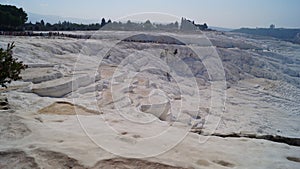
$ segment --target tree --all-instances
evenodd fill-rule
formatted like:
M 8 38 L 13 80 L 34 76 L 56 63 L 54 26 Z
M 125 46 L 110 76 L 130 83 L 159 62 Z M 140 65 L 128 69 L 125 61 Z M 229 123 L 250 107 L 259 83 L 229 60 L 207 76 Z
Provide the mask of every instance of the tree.
M 23 10 L 22 8 L 17 8 L 16 6 L 6 5 L 1 5 L 0 3 L 0 30 L 8 31 L 15 30 L 22 30 L 22 27 L 27 20 L 27 15 Z
M 42 26 L 45 26 L 44 20 L 41 20 L 40 22 Z
M 5 50 L 2 48 L 0 48 L 0 85 L 3 87 L 7 87 L 6 84 L 12 82 L 12 80 L 18 80 L 22 78 L 18 75 L 22 72 L 20 71 L 23 70 L 27 68 L 27 65 L 23 64 L 23 62 L 21 61 L 19 62 L 17 58 L 13 58 L 13 51 L 12 51 L 15 46 L 14 43 L 12 43 L 7 45 L 7 49 Z
M 105 26 L 106 23 L 105 18 L 102 18 L 101 23 L 101 27 Z
M 147 20 L 144 24 L 144 29 L 147 30 L 151 30 L 153 27 L 152 22 L 151 24 L 150 20 Z
M 204 23 L 203 26 L 204 30 L 208 29 L 208 27 L 206 23 Z
M 177 20 L 175 23 L 175 28 L 178 29 L 179 28 L 179 24 Z

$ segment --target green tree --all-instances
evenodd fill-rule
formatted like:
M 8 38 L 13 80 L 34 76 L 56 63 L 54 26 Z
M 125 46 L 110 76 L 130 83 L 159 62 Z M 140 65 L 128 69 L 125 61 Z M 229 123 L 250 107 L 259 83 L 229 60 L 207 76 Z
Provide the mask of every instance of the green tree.
M 22 8 L 17 8 L 16 6 L 6 5 L 1 5 L 0 3 L 0 30 L 8 31 L 15 30 L 21 30 L 22 28 L 22 27 L 27 20 L 27 15 L 23 10 Z
M 179 28 L 179 24 L 177 20 L 174 24 L 174 26 L 177 30 Z
M 101 27 L 105 26 L 106 24 L 105 18 L 102 18 L 101 23 Z
M 208 27 L 206 23 L 204 23 L 203 26 L 204 30 L 208 29 Z
M 147 20 L 144 24 L 144 28 L 145 30 L 149 30 L 153 29 L 153 26 L 151 22 L 149 21 L 151 20 Z
M 6 84 L 12 82 L 12 80 L 17 80 L 21 79 L 21 76 L 18 75 L 22 72 L 20 71 L 23 70 L 27 68 L 27 65 L 23 64 L 23 63 L 21 60 L 19 63 L 18 59 L 13 57 L 13 51 L 12 51 L 15 46 L 14 43 L 12 43 L 7 45 L 7 49 L 5 50 L 2 48 L 0 48 L 0 85 L 3 87 L 7 87 Z
M 40 22 L 43 27 L 45 26 L 44 20 L 41 20 Z

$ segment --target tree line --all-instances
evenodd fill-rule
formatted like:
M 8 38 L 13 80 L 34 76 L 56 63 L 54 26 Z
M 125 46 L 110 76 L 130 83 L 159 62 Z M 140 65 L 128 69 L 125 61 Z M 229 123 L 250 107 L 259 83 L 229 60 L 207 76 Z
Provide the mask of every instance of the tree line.
M 147 22 L 136 23 L 129 20 L 125 23 L 121 22 L 117 22 L 115 21 L 113 22 L 109 19 L 107 22 L 104 17 L 103 19 L 102 17 L 101 23 L 85 24 L 71 23 L 73 22 L 66 21 L 55 23 L 54 24 L 46 23 L 42 20 L 39 22 L 33 23 L 29 22 L 24 24 L 24 30 L 29 31 L 76 31 L 97 30 L 101 29 L 106 30 L 178 30 L 179 28 L 179 24 L 177 21 L 173 23 L 165 24 L 159 24 L 153 23 L 152 24 L 150 20 L 145 21 Z
M 82 24 L 74 23 L 67 21 L 60 22 L 52 24 L 51 23 L 47 23 L 43 20 L 33 23 L 32 22 L 26 23 L 28 19 L 26 12 L 21 8 L 17 8 L 16 6 L 6 5 L 0 5 L 0 31 L 76 31 L 97 30 L 101 29 L 106 30 L 131 30 L 135 31 L 144 30 L 162 30 L 166 31 L 181 30 L 194 30 L 198 29 L 203 30 L 207 30 L 208 27 L 205 23 L 204 25 L 196 24 L 190 20 L 182 19 L 180 27 L 177 21 L 173 23 L 165 24 L 153 23 L 149 20 L 143 22 L 138 23 L 128 20 L 126 23 L 107 20 L 104 18 L 101 19 L 101 22 L 97 23 L 87 24 Z
M 102 18 L 101 23 L 85 24 L 71 23 L 73 22 L 66 21 L 55 23 L 54 24 L 46 23 L 42 20 L 39 22 L 34 23 L 34 24 L 30 22 L 24 24 L 24 30 L 31 31 L 64 31 L 87 30 L 98 30 L 106 25 L 111 23 L 111 21 L 110 19 L 106 22 L 105 18 Z

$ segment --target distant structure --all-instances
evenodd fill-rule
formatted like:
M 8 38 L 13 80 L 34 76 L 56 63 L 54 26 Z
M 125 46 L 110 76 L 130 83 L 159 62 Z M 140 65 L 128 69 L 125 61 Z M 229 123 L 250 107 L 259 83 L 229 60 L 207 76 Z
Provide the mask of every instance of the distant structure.
M 187 19 L 186 18 L 182 18 L 181 21 L 180 30 L 190 31 L 191 30 L 207 30 L 208 28 L 207 24 L 206 23 L 202 24 L 195 24 L 195 22 Z
M 273 24 L 271 24 L 269 28 L 271 29 L 275 29 L 275 25 Z

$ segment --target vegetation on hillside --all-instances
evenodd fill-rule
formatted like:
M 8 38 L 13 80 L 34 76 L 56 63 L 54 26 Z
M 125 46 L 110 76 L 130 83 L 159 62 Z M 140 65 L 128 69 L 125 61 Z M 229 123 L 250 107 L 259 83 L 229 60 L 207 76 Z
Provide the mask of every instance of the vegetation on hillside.
M 279 28 L 275 28 L 275 25 L 271 25 L 270 28 L 257 28 L 253 29 L 249 28 L 243 28 L 231 31 L 234 32 L 236 32 L 248 34 L 255 35 L 263 36 L 267 36 L 277 38 L 282 40 L 289 41 L 295 43 L 299 43 L 300 45 L 300 29 L 289 29 Z
M 167 24 L 159 24 L 151 23 L 148 19 L 146 22 L 142 23 L 137 23 L 131 22 L 129 19 L 126 23 L 118 22 L 113 22 L 110 20 L 106 21 L 105 18 L 102 18 L 101 23 L 85 24 L 79 24 L 66 21 L 62 22 L 59 22 L 54 24 L 46 23 L 42 20 L 40 22 L 32 23 L 26 23 L 24 26 L 25 30 L 32 31 L 72 31 L 79 30 L 83 31 L 88 30 L 97 30 L 101 29 L 106 30 L 178 30 L 179 26 L 178 22 Z
M 22 30 L 24 23 L 28 20 L 27 15 L 23 10 L 22 8 L 17 8 L 16 6 L 6 5 L 1 5 L 0 3 L 0 30 L 9 31 L 13 31 Z
M 43 19 L 39 22 L 34 23 L 30 22 L 29 23 L 25 23 L 28 19 L 27 15 L 22 8 L 17 8 L 16 6 L 6 5 L 0 5 L 0 31 L 74 31 L 79 30 L 83 31 L 88 30 L 97 30 L 101 29 L 108 30 L 131 30 L 135 31 L 146 30 L 162 30 L 167 31 L 178 30 L 178 29 L 187 31 L 192 30 L 208 30 L 208 27 L 206 23 L 202 25 L 201 24 L 197 24 L 193 21 L 188 20 L 182 18 L 181 25 L 177 22 L 167 24 L 153 23 L 149 20 L 144 22 L 136 23 L 129 20 L 125 23 L 119 22 L 113 22 L 109 19 L 107 22 L 104 17 L 98 23 L 88 24 L 82 24 L 74 23 L 67 21 L 60 22 L 52 24 L 50 23 L 46 23 Z
M 23 70 L 27 68 L 27 65 L 24 65 L 22 61 L 18 61 L 18 59 L 13 57 L 13 51 L 12 51 L 15 46 L 14 43 L 12 43 L 7 45 L 7 49 L 5 50 L 2 48 L 0 48 L 0 84 L 2 87 L 6 87 L 7 84 L 12 82 L 12 80 L 17 80 L 21 79 L 21 76 L 19 76 L 21 72 L 21 70 Z

